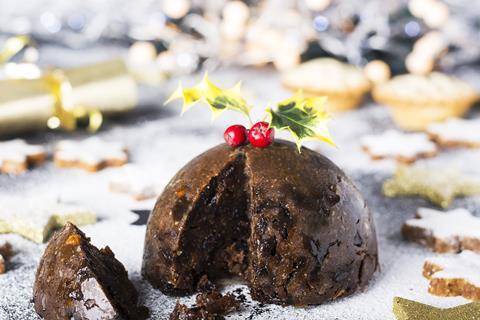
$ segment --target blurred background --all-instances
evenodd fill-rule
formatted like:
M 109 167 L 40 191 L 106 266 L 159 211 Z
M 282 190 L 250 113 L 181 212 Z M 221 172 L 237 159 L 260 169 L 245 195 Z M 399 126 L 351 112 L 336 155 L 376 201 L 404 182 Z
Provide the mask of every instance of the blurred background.
M 164 103 L 181 81 L 186 88 L 198 83 L 206 71 L 213 82 L 225 90 L 242 81 L 242 96 L 255 107 L 251 116 L 256 121 L 263 119 L 265 108 L 289 97 L 298 89 L 310 86 L 314 95 L 327 95 L 343 112 L 335 112 L 329 125 L 337 149 L 319 141 L 307 141 L 307 146 L 326 155 L 354 180 L 372 209 L 377 227 L 381 254 L 382 275 L 369 292 L 315 309 L 290 308 L 291 319 L 311 319 L 314 311 L 321 318 L 390 319 L 392 295 L 406 296 L 437 305 L 452 306 L 463 300 L 439 300 L 427 293 L 427 283 L 413 266 L 422 266 L 425 252 L 404 243 L 399 232 L 406 216 L 412 216 L 418 207 L 432 204 L 417 197 L 391 199 L 384 196 L 382 185 L 397 169 L 396 151 L 411 153 L 419 165 L 429 170 L 426 178 L 414 172 L 407 180 L 421 181 L 420 195 L 431 190 L 452 191 L 449 170 L 453 168 L 475 178 L 480 177 L 480 108 L 475 104 L 480 88 L 480 1 L 451 0 L 69 0 L 0 0 L 0 199 L 13 195 L 20 199 L 14 209 L 27 205 L 34 196 L 90 206 L 99 214 L 97 224 L 82 227 L 97 245 L 109 245 L 136 280 L 154 319 L 167 319 L 177 300 L 162 295 L 142 282 L 140 272 L 145 223 L 156 198 L 171 177 L 192 158 L 223 141 L 225 128 L 236 123 L 247 125 L 246 118 L 234 112 L 227 112 L 213 122 L 208 107 L 197 105 L 180 117 L 180 101 L 164 107 Z M 128 152 L 128 160 L 138 171 L 131 175 L 116 167 L 93 173 L 57 168 L 53 160 L 59 140 L 80 140 L 92 136 L 108 142 L 122 143 Z M 18 253 L 15 267 L 0 280 L 0 285 L 8 294 L 0 295 L 0 319 L 37 319 L 31 303 L 31 285 L 43 247 L 9 237 Z M 424 129 L 431 123 L 464 116 L 454 132 L 460 127 L 460 143 L 451 148 L 440 145 L 434 157 L 423 159 L 416 142 L 404 137 L 379 143 L 389 154 L 381 162 L 367 151 L 361 140 L 366 136 L 382 134 L 390 130 L 404 131 Z M 16 172 L 1 169 L 2 158 L 15 157 L 25 152 L 18 140 L 9 148 L 8 140 L 19 137 L 44 148 L 48 161 Z M 285 319 L 285 309 L 276 305 L 259 310 L 254 303 L 239 319 Z M 392 100 L 374 96 L 376 88 L 396 82 L 393 78 L 408 73 L 407 80 L 391 87 Z M 479 197 L 465 197 L 455 201 L 453 206 L 466 208 L 476 215 L 480 214 Z M 121 193 L 111 191 L 112 180 L 118 173 L 130 191 Z M 146 200 L 138 200 L 128 194 L 143 188 L 152 189 Z M 276 131 L 276 137 L 292 139 L 290 133 Z M 11 207 L 0 205 L 0 219 Z M 101 148 L 83 150 L 87 156 Z M 395 114 L 395 110 L 407 110 L 406 115 Z M 425 141 L 433 137 L 421 132 Z
M 388 63 L 394 72 L 419 71 L 419 66 L 408 65 L 409 57 L 414 56 L 421 59 L 423 69 L 437 65 L 443 69 L 451 69 L 461 65 L 477 63 L 479 58 L 478 31 L 480 27 L 479 5 L 477 1 L 401 0 L 340 1 L 324 0 L 257 0 L 253 1 L 191 0 L 90 1 L 4 0 L 0 5 L 0 30 L 5 37 L 16 35 L 30 35 L 30 46 L 55 45 L 76 50 L 88 49 L 99 44 L 127 48 L 139 41 L 147 41 L 151 46 L 137 44 L 132 50 L 133 62 L 151 62 L 159 72 L 169 74 L 188 73 L 203 67 L 213 67 L 219 64 L 261 65 L 272 62 L 277 69 L 285 69 L 303 60 L 318 56 L 334 56 L 358 65 L 364 65 L 374 59 L 380 59 Z M 34 58 L 31 50 L 25 59 L 30 60 Z
M 480 61 L 480 1 L 412 0 L 408 1 L 380 0 L 359 1 L 307 0 L 263 0 L 241 1 L 211 0 L 148 0 L 132 1 L 110 0 L 100 1 L 2 0 L 0 4 L 0 80 L 50 78 L 55 73 L 74 86 L 81 86 L 83 90 L 73 90 L 75 98 L 71 103 L 76 115 L 71 115 L 45 101 L 41 108 L 38 102 L 17 107 L 16 102 L 25 98 L 38 98 L 45 93 L 37 88 L 42 85 L 34 81 L 16 81 L 14 87 L 10 80 L 0 84 L 0 135 L 10 135 L 46 127 L 72 130 L 75 126 L 70 118 L 88 118 L 91 128 L 96 129 L 101 121 L 91 115 L 92 110 L 100 112 L 102 116 L 128 112 L 138 105 L 152 105 L 153 97 L 168 79 L 229 67 L 288 70 L 302 62 L 317 57 L 333 57 L 365 69 L 367 77 L 374 81 L 384 81 L 393 75 L 408 72 L 426 75 L 435 69 L 475 80 L 475 69 Z M 133 81 L 143 87 L 139 103 L 132 91 Z M 73 72 L 68 68 L 83 66 Z M 91 66 L 99 61 L 104 64 Z

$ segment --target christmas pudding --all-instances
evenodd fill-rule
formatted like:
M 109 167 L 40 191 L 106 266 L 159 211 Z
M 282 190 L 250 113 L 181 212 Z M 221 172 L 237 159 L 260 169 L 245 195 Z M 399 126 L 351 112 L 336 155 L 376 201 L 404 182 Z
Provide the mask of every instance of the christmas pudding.
M 60 231 L 56 232 L 50 241 L 40 262 L 37 272 L 33 290 L 35 311 L 45 320 L 70 319 L 81 319 L 85 320 L 104 319 L 129 319 L 136 320 L 147 319 L 148 311 L 145 307 L 137 305 L 138 299 L 138 294 L 135 288 L 128 278 L 127 272 L 108 247 L 99 250 L 91 244 L 89 239 L 73 224 L 67 223 Z
M 192 294 L 207 279 L 214 282 L 225 277 L 240 277 L 249 285 L 253 299 L 263 302 L 290 305 L 318 304 L 350 294 L 367 284 L 377 267 L 377 242 L 373 220 L 362 196 L 346 175 L 332 162 L 320 154 L 301 146 L 301 140 L 312 137 L 330 141 L 329 136 L 319 130 L 326 117 L 320 110 L 324 100 L 297 96 L 279 104 L 275 110 L 270 110 L 270 122 L 258 122 L 248 131 L 241 125 L 230 126 L 225 133 L 226 144 L 222 144 L 209 150 L 192 160 L 175 175 L 157 201 L 147 224 L 142 271 L 143 275 L 153 286 L 170 295 Z M 233 89 L 222 91 L 204 79 L 203 85 L 181 91 L 178 95 L 183 97 L 185 102 L 191 103 L 203 96 L 211 108 L 241 110 L 238 106 L 246 106 Z M 297 145 L 283 140 L 274 141 L 274 128 L 290 130 L 297 141 Z M 292 118 L 303 127 L 292 125 Z M 193 100 L 188 97 L 196 90 Z

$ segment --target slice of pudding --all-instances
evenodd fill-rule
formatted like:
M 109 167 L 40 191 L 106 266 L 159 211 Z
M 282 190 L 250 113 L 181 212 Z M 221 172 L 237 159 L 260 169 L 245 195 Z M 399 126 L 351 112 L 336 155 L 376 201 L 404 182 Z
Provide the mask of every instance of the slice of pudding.
M 122 264 L 114 257 L 113 253 L 108 246 L 100 250 L 91 244 L 89 238 L 73 224 L 67 223 L 62 229 L 54 234 L 45 251 L 37 271 L 33 292 L 35 309 L 38 314 L 47 320 L 70 319 L 132 319 L 139 320 L 147 318 L 148 310 L 142 306 L 138 306 L 138 294 L 135 288 L 128 278 L 127 272 Z

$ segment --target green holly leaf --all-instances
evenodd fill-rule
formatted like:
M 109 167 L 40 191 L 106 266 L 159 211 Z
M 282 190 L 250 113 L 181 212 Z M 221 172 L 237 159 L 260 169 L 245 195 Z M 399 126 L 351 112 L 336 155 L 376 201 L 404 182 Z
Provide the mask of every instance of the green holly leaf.
M 270 108 L 266 110 L 270 117 L 270 123 L 271 127 L 281 130 L 287 130 L 291 133 L 295 140 L 297 147 L 300 153 L 302 143 L 307 140 L 321 140 L 335 147 L 335 144 L 331 138 L 326 124 L 330 120 L 330 116 L 325 110 L 326 97 L 304 97 L 302 92 L 298 92 L 295 96 L 279 103 L 274 109 Z
M 183 99 L 182 114 L 195 104 L 198 102 L 203 102 L 207 104 L 212 112 L 214 117 L 218 116 L 219 114 L 228 109 L 240 112 L 249 117 L 251 108 L 241 96 L 240 91 L 240 83 L 229 89 L 224 90 L 216 86 L 211 82 L 210 82 L 206 73 L 203 80 L 198 84 L 191 88 L 182 88 L 181 83 L 172 96 L 164 103 L 166 104 L 174 100 L 179 99 Z

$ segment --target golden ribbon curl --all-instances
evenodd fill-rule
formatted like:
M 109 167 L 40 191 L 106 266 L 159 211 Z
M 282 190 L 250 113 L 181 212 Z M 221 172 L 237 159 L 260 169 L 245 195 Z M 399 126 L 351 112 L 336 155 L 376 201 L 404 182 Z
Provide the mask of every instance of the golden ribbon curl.
M 103 118 L 102 113 L 98 110 L 87 109 L 87 107 L 75 105 L 73 97 L 73 89 L 68 79 L 61 70 L 54 70 L 44 77 L 55 99 L 55 114 L 47 120 L 47 126 L 51 129 L 61 128 L 67 131 L 72 131 L 76 129 L 80 123 L 87 122 L 86 130 L 92 132 L 97 131 L 101 126 L 103 122 Z
M 63 129 L 67 131 L 72 131 L 77 129 L 80 124 L 86 123 L 86 130 L 93 132 L 97 131 L 101 126 L 103 122 L 103 115 L 99 110 L 88 108 L 84 106 L 75 105 L 72 85 L 62 70 L 57 69 L 46 73 L 47 74 L 41 77 L 46 83 L 55 99 L 55 103 L 54 114 L 47 121 L 48 128 L 53 129 Z M 7 63 L 13 57 L 26 47 L 30 42 L 30 38 L 24 34 L 7 39 L 4 46 L 0 52 L 0 65 Z
M 24 35 L 20 35 L 20 36 L 11 37 L 6 40 L 4 46 L 0 52 L 0 65 L 6 63 L 13 57 L 23 49 L 30 41 L 29 37 Z

